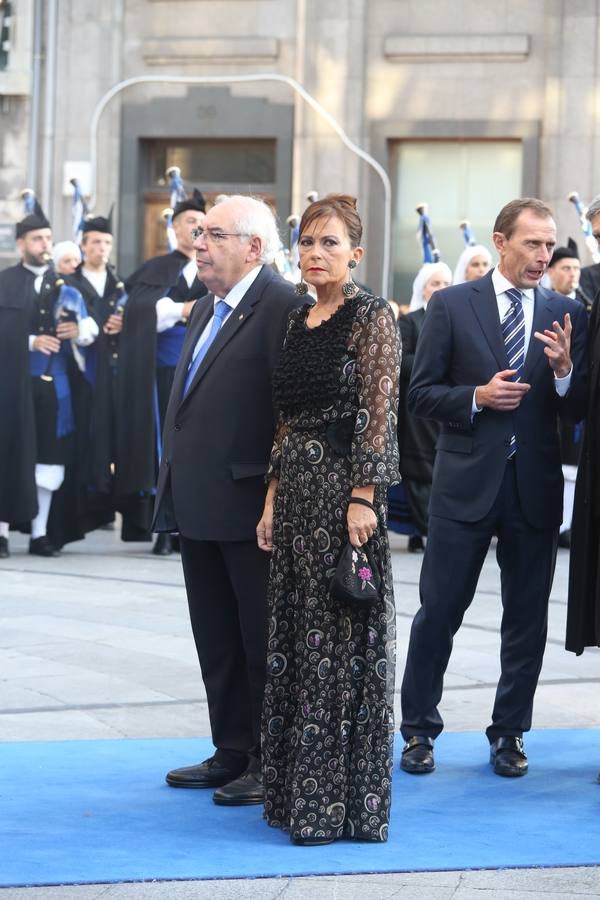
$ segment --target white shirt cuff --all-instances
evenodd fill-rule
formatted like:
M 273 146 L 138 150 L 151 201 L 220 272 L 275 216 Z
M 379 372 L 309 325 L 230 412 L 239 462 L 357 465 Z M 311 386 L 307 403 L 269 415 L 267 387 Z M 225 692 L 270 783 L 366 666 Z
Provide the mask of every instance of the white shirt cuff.
M 158 334 L 172 327 L 182 319 L 184 303 L 174 301 L 169 297 L 162 297 L 156 303 L 155 307 L 156 311 L 157 325 L 156 329 Z
M 572 365 L 569 373 L 565 376 L 559 378 L 555 374 L 555 387 L 556 391 L 560 397 L 564 397 L 569 390 L 573 369 Z
M 471 421 L 475 420 L 474 419 L 476 414 L 481 412 L 483 409 L 483 407 L 479 407 L 476 402 L 476 392 L 477 388 L 475 388 L 473 395 L 471 415 Z
M 29 335 L 28 338 L 28 347 L 30 352 L 34 352 L 34 345 L 33 347 L 34 342 L 36 339 L 37 335 Z

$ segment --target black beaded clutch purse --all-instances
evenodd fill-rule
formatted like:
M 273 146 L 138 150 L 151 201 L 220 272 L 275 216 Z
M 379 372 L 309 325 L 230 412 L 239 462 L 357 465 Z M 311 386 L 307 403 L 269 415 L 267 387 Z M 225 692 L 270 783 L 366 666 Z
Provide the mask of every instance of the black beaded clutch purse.
M 358 548 L 354 547 L 348 542 L 342 551 L 334 574 L 330 584 L 330 594 L 333 599 L 342 604 L 349 604 L 372 605 L 381 597 L 381 579 L 378 568 L 368 544 Z

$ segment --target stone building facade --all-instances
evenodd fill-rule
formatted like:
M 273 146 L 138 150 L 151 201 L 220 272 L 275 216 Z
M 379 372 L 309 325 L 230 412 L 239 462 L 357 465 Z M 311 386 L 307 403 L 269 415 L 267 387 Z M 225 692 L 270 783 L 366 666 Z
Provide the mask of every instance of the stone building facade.
M 561 241 L 570 234 L 579 239 L 583 259 L 588 262 L 575 211 L 566 198 L 574 189 L 588 202 L 600 189 L 600 3 L 596 0 L 407 0 L 105 0 L 0 0 L 0 9 L 10 9 L 10 53 L 0 59 L 0 265 L 12 260 L 8 226 L 21 215 L 20 189 L 34 186 L 61 239 L 72 229 L 68 177 L 77 174 L 88 189 L 95 179 L 95 211 L 105 214 L 114 200 L 118 234 L 118 265 L 125 274 L 161 243 L 160 209 L 167 203 L 164 168 L 177 163 L 189 187 L 196 185 L 210 195 L 223 191 L 250 191 L 272 199 L 283 223 L 291 211 L 301 212 L 307 192 L 341 190 L 357 194 L 365 225 L 366 258 L 361 279 L 381 291 L 384 227 L 382 182 L 374 170 L 344 146 L 330 125 L 284 83 L 264 80 L 241 83 L 162 83 L 164 77 L 207 78 L 274 74 L 293 77 L 332 115 L 351 140 L 374 157 L 388 172 L 392 186 L 392 261 L 388 293 L 404 300 L 421 257 L 415 238 L 417 201 L 427 201 L 442 257 L 452 265 L 461 250 L 460 219 L 468 217 L 479 240 L 488 244 L 494 214 L 502 203 L 518 194 L 542 196 L 556 211 Z M 90 172 L 90 129 L 95 106 L 116 83 L 143 76 L 157 79 L 122 89 L 106 107 L 98 126 L 96 173 Z

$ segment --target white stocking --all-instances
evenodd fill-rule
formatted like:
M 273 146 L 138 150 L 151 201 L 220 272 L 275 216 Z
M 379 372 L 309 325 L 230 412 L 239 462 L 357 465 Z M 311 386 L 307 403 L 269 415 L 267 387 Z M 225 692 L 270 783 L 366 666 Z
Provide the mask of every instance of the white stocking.
M 37 486 L 38 509 L 38 513 L 31 523 L 31 536 L 32 540 L 45 536 L 47 528 L 47 524 L 53 492 L 43 487 Z

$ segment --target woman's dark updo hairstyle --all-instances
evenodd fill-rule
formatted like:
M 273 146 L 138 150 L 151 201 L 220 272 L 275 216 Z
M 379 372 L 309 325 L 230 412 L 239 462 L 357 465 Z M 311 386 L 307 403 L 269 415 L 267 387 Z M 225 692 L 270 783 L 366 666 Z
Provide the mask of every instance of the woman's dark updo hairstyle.
M 299 226 L 299 237 L 301 237 L 305 229 L 318 219 L 336 217 L 343 222 L 347 231 L 352 249 L 359 247 L 362 236 L 362 224 L 356 209 L 357 199 L 349 194 L 331 193 L 309 205 L 304 211 Z

